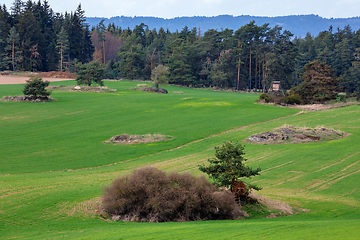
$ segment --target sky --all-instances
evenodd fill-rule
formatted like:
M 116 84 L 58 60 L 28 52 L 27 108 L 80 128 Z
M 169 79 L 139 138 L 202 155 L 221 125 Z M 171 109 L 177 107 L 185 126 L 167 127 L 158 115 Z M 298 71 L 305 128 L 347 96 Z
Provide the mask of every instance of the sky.
M 80 2 L 87 17 L 104 17 L 108 18 L 116 16 L 149 16 L 165 18 L 172 18 L 186 16 L 216 16 L 226 14 L 236 16 L 244 15 L 259 16 L 270 16 L 268 17 L 295 15 L 310 14 L 315 14 L 325 18 L 339 18 L 356 17 L 360 16 L 360 0 L 304 0 L 300 1 L 282 0 L 191 0 L 102 0 L 60 0 L 48 0 L 51 7 L 55 12 L 70 12 L 75 10 Z M 14 0 L 1 0 L 0 5 L 5 4 L 9 10 Z

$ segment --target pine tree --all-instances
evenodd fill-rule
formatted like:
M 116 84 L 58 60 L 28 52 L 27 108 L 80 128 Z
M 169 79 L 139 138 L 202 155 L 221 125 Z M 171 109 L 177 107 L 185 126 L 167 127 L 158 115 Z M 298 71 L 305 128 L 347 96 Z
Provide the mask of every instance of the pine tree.
M 1 58 L 0 65 L 0 70 L 4 70 L 6 67 L 6 63 L 5 59 L 6 55 L 5 46 L 6 48 L 6 42 L 5 35 L 4 35 L 2 30 L 0 27 L 0 60 Z
M 333 74 L 333 70 L 327 65 L 323 63 L 318 60 L 316 60 L 305 65 L 303 69 L 303 73 L 301 76 L 302 83 L 296 90 L 301 96 L 303 100 L 307 103 L 323 102 L 329 100 L 335 99 L 337 94 L 338 87 L 340 79 Z
M 217 186 L 230 188 L 232 184 L 240 178 L 249 178 L 253 176 L 259 175 L 261 170 L 259 167 L 255 170 L 248 166 L 246 166 L 244 162 L 248 160 L 244 158 L 245 153 L 243 146 L 237 142 L 234 143 L 230 141 L 225 143 L 220 147 L 215 147 L 215 158 L 208 159 L 209 165 L 203 165 L 205 164 L 199 166 L 199 170 L 209 175 L 210 178 L 214 180 L 214 181 Z M 248 192 L 252 189 L 260 190 L 261 187 L 251 184 L 247 183 L 247 188 Z
M 143 46 L 139 42 L 140 39 L 137 37 L 135 33 L 132 33 L 126 40 L 124 44 L 120 49 L 118 53 L 118 57 L 120 60 L 119 65 L 119 69 L 123 78 L 135 79 L 143 77 L 143 70 L 145 66 L 145 54 Z
M 29 80 L 26 80 L 27 83 L 25 84 L 23 92 L 26 96 L 27 95 L 31 96 L 32 99 L 37 99 L 38 97 L 42 97 L 46 99 L 47 99 L 50 94 L 51 94 L 51 90 L 47 90 L 46 87 L 49 86 L 50 81 L 43 81 L 41 77 L 37 75 L 32 75 Z
M 105 33 L 106 31 L 104 23 L 105 19 L 102 19 L 98 25 L 97 28 L 98 36 L 98 40 L 100 44 L 100 48 L 102 51 L 102 60 L 101 60 L 105 65 L 106 63 L 106 57 L 105 40 Z
M 89 63 L 79 65 L 79 71 L 77 75 L 77 79 L 76 80 L 78 85 L 86 85 L 90 86 L 93 84 L 98 84 L 103 87 L 103 80 L 102 82 L 105 66 L 98 61 L 94 61 Z
M 8 45 L 7 45 L 6 49 L 8 53 L 7 57 L 5 62 L 9 62 L 11 65 L 12 72 L 13 71 L 15 71 L 16 67 L 16 62 L 18 62 L 21 58 L 21 51 L 19 51 L 18 42 L 19 44 L 19 35 L 17 32 L 15 27 L 12 27 L 10 30 L 9 37 L 8 35 L 7 42 Z
M 59 67 L 61 72 L 63 68 L 63 64 L 64 56 L 65 56 L 67 51 L 68 51 L 69 42 L 68 40 L 68 36 L 64 28 L 65 27 L 61 27 L 61 29 L 58 35 L 57 36 L 57 47 L 60 57 L 60 65 Z
M 36 18 L 33 13 L 34 5 L 31 1 L 28 1 L 23 12 L 19 17 L 16 27 L 18 31 L 21 41 L 20 49 L 24 58 L 23 59 L 20 64 L 22 69 L 27 70 L 42 70 L 43 66 L 42 61 L 44 57 L 43 49 L 38 45 L 43 45 L 44 40 L 44 36 L 42 32 L 40 26 L 40 22 Z

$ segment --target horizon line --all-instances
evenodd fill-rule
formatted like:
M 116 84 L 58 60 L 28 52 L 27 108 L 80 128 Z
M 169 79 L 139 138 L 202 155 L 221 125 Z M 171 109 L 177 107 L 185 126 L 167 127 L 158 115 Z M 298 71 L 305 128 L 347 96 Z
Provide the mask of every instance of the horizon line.
M 289 15 L 269 16 L 265 16 L 245 15 L 243 14 L 241 15 L 221 14 L 217 15 L 209 16 L 192 15 L 194 16 L 180 16 L 169 18 L 153 16 L 136 16 L 138 15 L 130 16 L 124 16 L 126 15 L 108 17 L 96 16 L 86 16 L 86 18 L 97 18 L 108 19 L 121 17 L 132 18 L 156 18 L 160 19 L 169 20 L 180 18 L 194 18 L 198 17 L 211 18 L 224 16 L 239 17 L 243 17 L 243 16 L 247 17 L 266 18 L 276 18 L 283 17 L 302 16 L 313 16 L 318 17 L 324 19 L 332 20 L 333 19 L 345 19 L 360 18 L 360 14 L 359 16 L 347 17 L 330 17 L 332 18 L 323 17 L 317 14 L 293 14 Z

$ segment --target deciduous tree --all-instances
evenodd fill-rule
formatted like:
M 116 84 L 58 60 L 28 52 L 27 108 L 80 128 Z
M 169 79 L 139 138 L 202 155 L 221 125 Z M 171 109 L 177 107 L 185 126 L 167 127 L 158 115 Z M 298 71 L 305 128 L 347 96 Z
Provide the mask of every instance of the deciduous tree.
M 159 84 L 167 84 L 168 82 L 168 78 L 169 74 L 168 67 L 162 65 L 158 65 L 151 73 L 151 79 L 152 79 L 154 83 L 154 87 L 158 89 L 159 88 Z

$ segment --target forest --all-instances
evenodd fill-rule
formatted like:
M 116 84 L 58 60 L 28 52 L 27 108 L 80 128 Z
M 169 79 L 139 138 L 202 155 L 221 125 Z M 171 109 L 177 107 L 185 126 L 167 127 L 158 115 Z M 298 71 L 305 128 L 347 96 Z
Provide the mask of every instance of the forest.
M 64 71 L 77 72 L 77 63 L 86 63 L 96 59 L 105 65 L 105 78 L 114 79 L 133 79 L 149 80 L 153 69 L 161 64 L 169 68 L 169 83 L 183 86 L 229 88 L 237 90 L 263 90 L 268 89 L 272 81 L 280 81 L 283 89 L 289 89 L 299 84 L 303 68 L 308 63 L 318 59 L 330 66 L 337 77 L 341 77 L 341 89 L 349 93 L 360 92 L 360 30 L 353 31 L 350 26 L 335 29 L 331 26 L 314 37 L 309 33 L 303 38 L 297 38 L 289 31 L 279 26 L 271 27 L 267 23 L 260 26 L 252 21 L 236 30 L 228 29 L 211 29 L 203 32 L 198 28 L 189 29 L 186 25 L 181 30 L 173 32 L 167 29 L 150 29 L 146 24 L 141 24 L 132 29 L 119 27 L 114 24 L 105 25 L 103 21 L 90 29 L 86 21 L 85 13 L 80 4 L 74 12 L 66 13 L 54 13 L 47 1 L 39 2 L 15 0 L 9 11 L 4 4 L 0 9 L 0 70 L 23 71 Z

